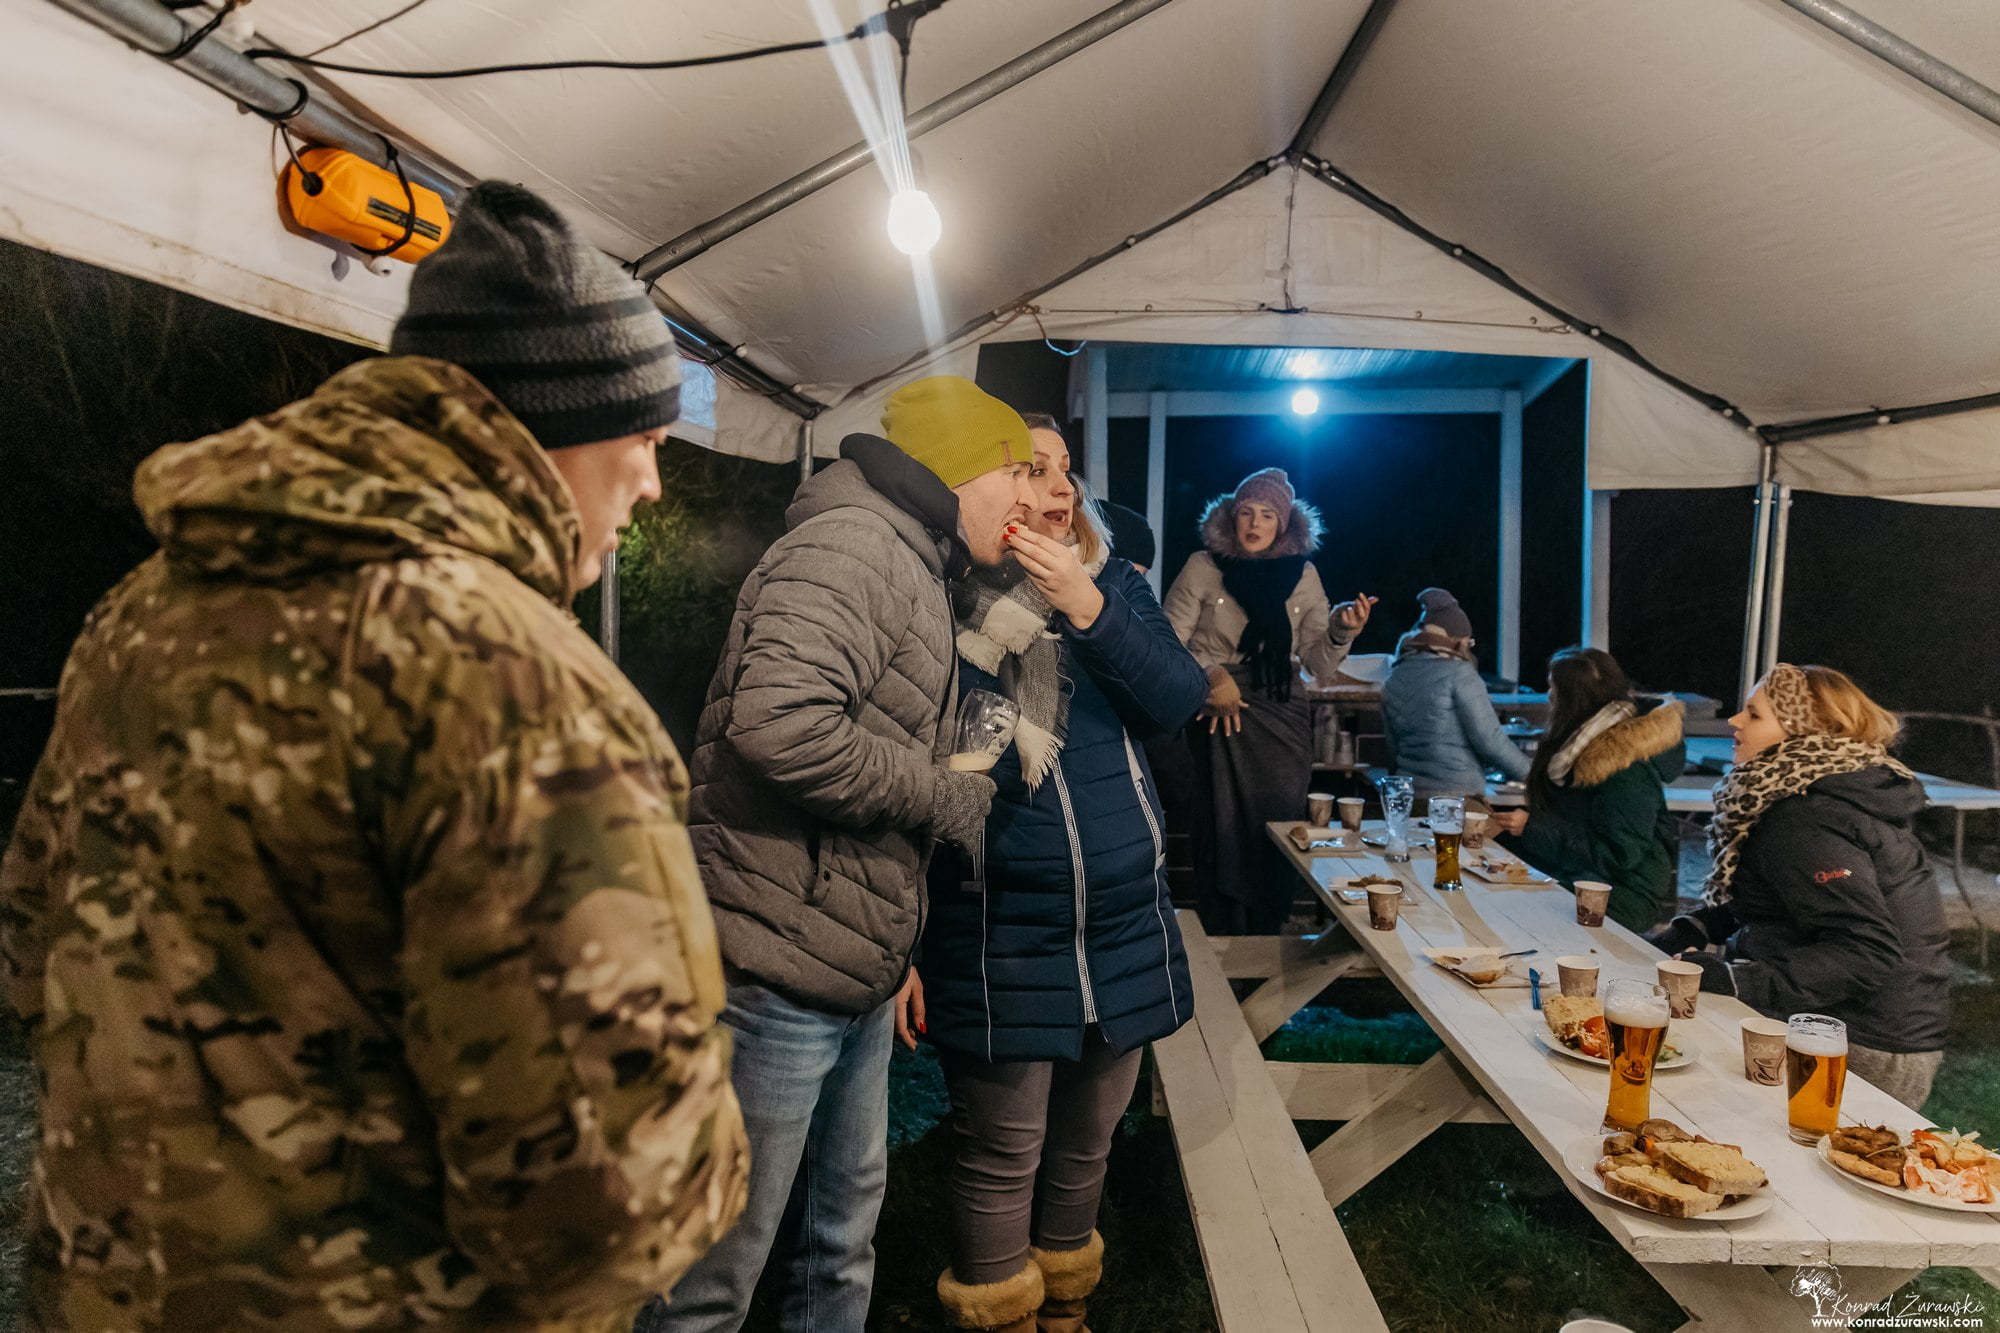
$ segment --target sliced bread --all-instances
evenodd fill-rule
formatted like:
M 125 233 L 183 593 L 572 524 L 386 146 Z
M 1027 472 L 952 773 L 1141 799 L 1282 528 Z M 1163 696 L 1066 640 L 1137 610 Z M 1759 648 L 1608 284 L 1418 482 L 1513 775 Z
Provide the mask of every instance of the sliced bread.
M 1706 1192 L 1730 1196 L 1747 1195 L 1766 1183 L 1766 1174 L 1734 1146 L 1701 1141 L 1687 1142 L 1658 1141 L 1652 1145 L 1649 1155 L 1654 1163 L 1669 1174 Z
M 1725 1197 L 1698 1188 L 1674 1177 L 1654 1166 L 1624 1165 L 1599 1173 L 1606 1189 L 1612 1195 L 1652 1212 L 1671 1218 L 1688 1218 L 1711 1212 L 1723 1205 Z

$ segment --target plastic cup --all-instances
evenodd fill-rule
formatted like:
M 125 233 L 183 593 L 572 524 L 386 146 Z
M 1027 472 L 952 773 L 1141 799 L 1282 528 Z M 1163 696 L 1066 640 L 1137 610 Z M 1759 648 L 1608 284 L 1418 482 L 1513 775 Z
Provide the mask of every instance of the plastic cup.
M 1392 931 L 1396 929 L 1402 898 L 1401 886 L 1369 885 L 1368 890 L 1368 900 L 1371 928 L 1379 931 Z
M 1745 1079 L 1754 1083 L 1767 1086 L 1779 1086 L 1784 1080 L 1786 1042 L 1789 1027 L 1784 1021 L 1763 1017 L 1752 1017 L 1741 1020 Z
M 1595 928 L 1603 925 L 1612 890 L 1610 885 L 1592 881 L 1577 881 L 1574 886 L 1576 905 L 1576 920 L 1579 925 Z
M 1587 956 L 1561 956 L 1556 959 L 1560 993 L 1568 997 L 1590 997 L 1597 993 L 1599 974 L 1599 961 Z
M 1310 823 L 1316 827 L 1329 826 L 1332 822 L 1335 799 L 1330 793 L 1310 792 L 1308 796 Z
M 1665 959 L 1656 965 L 1656 980 L 1668 993 L 1671 1012 L 1674 1018 L 1691 1018 L 1695 1015 L 1702 972 L 1700 966 L 1691 962 L 1675 959 Z

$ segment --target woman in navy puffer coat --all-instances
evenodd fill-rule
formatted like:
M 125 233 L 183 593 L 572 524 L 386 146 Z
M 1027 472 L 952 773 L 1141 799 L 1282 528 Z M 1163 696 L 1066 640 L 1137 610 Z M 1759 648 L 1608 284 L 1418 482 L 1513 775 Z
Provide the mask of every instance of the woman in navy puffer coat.
M 999 788 L 977 854 L 941 848 L 933 862 L 915 997 L 898 1016 L 940 1048 L 960 1147 L 953 1175 L 952 1266 L 938 1281 L 946 1312 L 962 1328 L 1006 1328 L 1039 1315 L 1048 1327 L 1081 1327 L 1083 1303 L 1101 1270 L 1102 1242 L 1093 1229 L 1112 1134 L 1133 1092 L 1141 1046 L 1178 1029 L 1193 1014 L 1186 960 L 1165 881 L 1161 811 L 1141 744 L 1184 726 L 1208 695 L 1206 676 L 1180 642 L 1144 579 L 1125 560 L 1109 559 L 1102 528 L 1067 476 L 1068 453 L 1051 422 L 1030 416 L 1042 509 L 1010 543 L 1028 577 L 1011 589 L 958 589 L 960 698 L 975 689 L 1004 694 L 1022 707 L 1013 742 L 989 772 Z

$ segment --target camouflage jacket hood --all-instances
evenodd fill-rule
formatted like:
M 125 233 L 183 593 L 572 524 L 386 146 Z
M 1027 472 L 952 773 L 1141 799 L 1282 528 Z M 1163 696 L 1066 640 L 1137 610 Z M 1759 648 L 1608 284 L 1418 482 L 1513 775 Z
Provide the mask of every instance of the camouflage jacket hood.
M 566 612 L 578 527 L 567 488 L 522 427 L 465 372 L 438 362 L 389 358 L 349 367 L 305 401 L 147 460 L 135 489 L 163 546 L 97 605 L 64 668 L 55 727 L 0 867 L 0 975 L 35 1048 L 42 1121 L 30 1194 L 30 1328 L 188 1333 L 228 1330 L 619 1333 L 729 1226 L 745 1199 L 748 1149 L 728 1075 L 722 967 L 686 828 L 687 779 L 677 753 L 640 695 Z
M 448 548 L 485 556 L 558 604 L 567 604 L 579 541 L 578 519 L 567 486 L 529 432 L 468 372 L 447 362 L 408 357 L 367 359 L 337 373 L 309 397 L 218 435 L 162 448 L 145 461 L 135 477 L 134 497 L 149 527 L 176 566 L 191 572 L 276 582 Z

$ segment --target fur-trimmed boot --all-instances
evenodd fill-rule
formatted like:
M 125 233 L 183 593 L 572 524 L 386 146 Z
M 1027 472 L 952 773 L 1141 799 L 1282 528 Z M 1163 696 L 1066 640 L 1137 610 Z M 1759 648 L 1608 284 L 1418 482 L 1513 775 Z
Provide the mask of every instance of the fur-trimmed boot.
M 1037 1309 L 1044 1303 L 1044 1284 L 1041 1269 L 1031 1260 L 1013 1277 L 988 1284 L 964 1284 L 957 1281 L 949 1268 L 939 1274 L 936 1293 L 954 1327 L 986 1333 L 1035 1333 Z
M 1101 1234 L 1093 1230 L 1085 1246 L 1072 1250 L 1052 1251 L 1031 1247 L 1031 1257 L 1042 1276 L 1045 1295 L 1037 1313 L 1036 1326 L 1038 1333 L 1090 1333 L 1085 1324 L 1086 1302 L 1102 1278 L 1104 1244 Z

